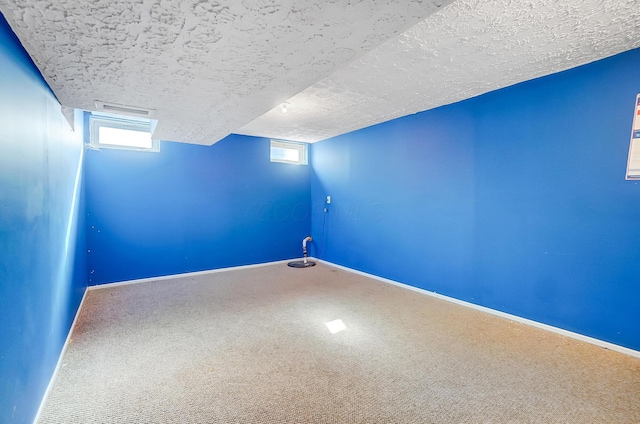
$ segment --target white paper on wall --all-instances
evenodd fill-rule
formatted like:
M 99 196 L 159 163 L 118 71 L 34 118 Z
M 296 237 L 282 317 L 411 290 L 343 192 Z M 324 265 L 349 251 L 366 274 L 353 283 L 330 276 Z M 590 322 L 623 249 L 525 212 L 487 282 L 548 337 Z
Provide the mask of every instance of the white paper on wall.
M 633 123 L 628 157 L 626 177 L 627 180 L 636 180 L 640 179 L 640 94 L 638 94 L 636 100 L 634 111 Z

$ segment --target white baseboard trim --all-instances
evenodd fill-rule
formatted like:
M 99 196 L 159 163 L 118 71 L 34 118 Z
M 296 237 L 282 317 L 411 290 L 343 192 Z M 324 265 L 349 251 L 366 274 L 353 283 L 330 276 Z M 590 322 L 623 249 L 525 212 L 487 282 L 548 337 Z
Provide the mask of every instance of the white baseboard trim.
M 33 423 L 37 424 L 40 419 L 44 406 L 49 396 L 63 362 L 63 358 L 72 336 L 73 331 L 81 311 L 87 295 L 88 290 L 85 290 L 69 330 L 58 359 L 56 366 L 43 396 L 35 417 Z
M 183 273 L 154 277 L 131 280 L 89 286 L 87 290 L 96 290 L 118 286 L 136 284 L 155 281 L 169 280 L 173 279 L 203 275 L 224 272 L 268 266 L 277 264 L 281 264 L 296 260 L 303 259 L 301 258 L 294 258 L 290 259 L 269 262 L 256 264 L 222 268 L 217 269 Z
M 81 301 L 79 305 L 60 354 L 55 368 L 44 394 L 35 417 L 33 423 L 37 424 L 41 416 L 44 407 L 54 384 L 57 376 L 62 365 L 63 358 L 71 338 L 76 323 L 84 304 L 88 291 L 123 285 L 127 285 L 147 282 L 152 281 L 167 280 L 193 276 L 231 271 L 261 267 L 278 264 L 287 263 L 294 260 L 298 260 L 303 258 L 294 258 L 290 259 L 264 263 L 224 268 L 194 272 L 155 277 L 133 280 L 111 283 L 93 286 L 88 286 L 84 293 Z
M 336 264 L 323 260 L 313 259 L 323 264 L 389 284 L 408 289 L 423 294 L 477 310 L 516 322 L 559 334 L 568 337 L 592 344 L 604 348 L 638 358 L 640 358 L 640 352 L 629 348 L 566 330 L 546 324 L 478 305 L 447 296 L 381 277 Z

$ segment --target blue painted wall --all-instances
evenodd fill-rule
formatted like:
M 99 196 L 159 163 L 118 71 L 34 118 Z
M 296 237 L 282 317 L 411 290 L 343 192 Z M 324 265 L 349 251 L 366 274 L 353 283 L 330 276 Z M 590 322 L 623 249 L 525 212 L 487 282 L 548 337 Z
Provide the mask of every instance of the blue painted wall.
M 210 147 L 162 141 L 160 153 L 154 153 L 103 149 L 86 152 L 87 220 L 89 285 L 266 262 L 301 256 L 301 241 L 310 232 L 310 216 L 309 167 L 269 162 L 270 145 L 268 139 L 233 135 Z
M 585 66 L 483 95 L 466 101 L 402 118 L 312 145 L 312 218 L 315 254 L 339 264 L 639 350 L 640 346 L 640 184 L 624 179 L 635 98 L 640 89 L 640 50 L 634 50 Z M 326 218 L 324 242 L 321 253 L 324 196 L 333 196 Z
M 81 200 L 82 140 L 73 133 L 61 113 L 59 104 L 2 16 L 0 15 L 0 157 L 0 423 L 28 423 L 33 421 L 55 366 L 86 286 L 86 266 L 82 249 L 84 231 L 78 220 Z
M 510 87 L 463 102 L 382 124 L 311 146 L 311 167 L 269 163 L 269 139 L 233 135 L 211 147 L 163 142 L 160 154 L 107 150 L 86 152 L 84 181 L 81 141 L 82 118 L 76 117 L 76 135 L 70 132 L 48 87 L 4 21 L 0 20 L 0 407 L 0 422 L 30 422 L 34 417 L 87 284 L 97 284 L 300 257 L 300 240 L 313 229 L 312 253 L 336 263 L 640 350 L 640 266 L 639 185 L 623 180 L 634 100 L 639 88 L 640 49 L 573 70 Z M 326 214 L 322 213 L 326 194 L 333 196 Z

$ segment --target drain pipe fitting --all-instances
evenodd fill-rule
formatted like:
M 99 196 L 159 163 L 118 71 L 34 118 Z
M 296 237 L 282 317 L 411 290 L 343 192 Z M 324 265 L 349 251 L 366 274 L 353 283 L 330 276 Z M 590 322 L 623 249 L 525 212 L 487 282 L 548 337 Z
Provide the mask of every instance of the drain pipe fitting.
M 307 252 L 306 245 L 308 241 L 312 241 L 312 237 L 308 236 L 302 241 L 303 253 L 304 262 L 306 265 L 307 261 Z

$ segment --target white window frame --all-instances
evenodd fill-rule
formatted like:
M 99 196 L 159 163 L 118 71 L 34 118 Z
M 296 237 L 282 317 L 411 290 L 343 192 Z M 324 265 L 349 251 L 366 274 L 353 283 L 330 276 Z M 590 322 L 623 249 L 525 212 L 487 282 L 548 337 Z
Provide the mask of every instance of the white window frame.
M 273 162 L 284 163 L 298 165 L 308 165 L 308 143 L 302 143 L 271 139 L 270 144 L 270 161 Z M 289 160 L 274 158 L 271 154 L 271 148 L 275 147 L 299 151 L 299 161 L 293 161 Z
M 153 138 L 151 148 L 126 146 L 101 143 L 99 139 L 99 130 L 101 127 L 121 129 L 151 133 L 151 120 L 135 118 L 129 118 L 117 116 L 110 116 L 92 113 L 89 117 L 89 125 L 90 131 L 88 148 L 98 150 L 103 148 L 136 151 L 155 152 L 160 152 L 160 141 Z

